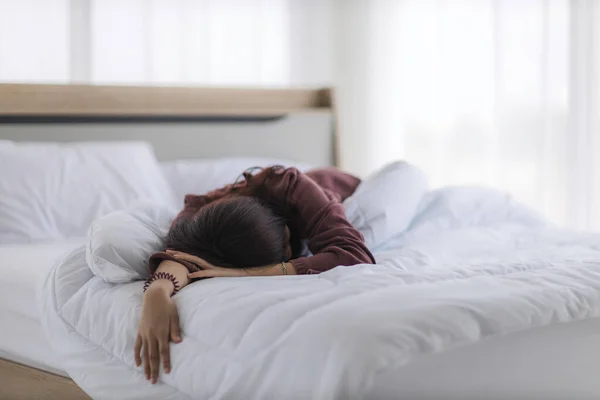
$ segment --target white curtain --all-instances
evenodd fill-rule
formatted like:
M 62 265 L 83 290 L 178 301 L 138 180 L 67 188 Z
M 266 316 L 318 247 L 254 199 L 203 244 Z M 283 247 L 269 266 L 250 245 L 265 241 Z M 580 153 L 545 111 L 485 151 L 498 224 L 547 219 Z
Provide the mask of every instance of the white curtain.
M 123 84 L 263 85 L 274 86 L 334 84 L 337 88 L 342 167 L 363 176 L 390 160 L 407 159 L 426 170 L 434 187 L 457 184 L 484 184 L 504 189 L 558 223 L 572 227 L 600 229 L 600 171 L 599 98 L 600 7 L 597 0 L 18 0 L 0 0 L 0 82 L 43 82 Z
M 594 0 L 376 0 L 339 0 L 338 5 L 338 60 L 346 69 L 338 78 L 344 137 L 344 165 L 362 175 L 393 159 L 406 159 L 420 166 L 427 172 L 434 187 L 457 184 L 485 184 L 507 190 L 520 200 L 539 210 L 557 223 L 577 228 L 600 228 L 600 140 L 598 125 L 598 52 L 600 44 L 598 3 Z M 361 155 L 351 150 L 357 148 L 365 149 Z
M 69 33 L 68 0 L 48 0 L 44 1 L 34 0 L 0 0 L 0 82 L 25 82 L 34 80 L 42 82 L 46 81 L 65 82 L 69 77 L 69 64 L 68 53 Z
M 37 82 L 119 84 L 176 84 L 257 86 L 326 85 L 331 79 L 331 14 L 329 1 L 307 0 L 0 0 L 0 82 Z

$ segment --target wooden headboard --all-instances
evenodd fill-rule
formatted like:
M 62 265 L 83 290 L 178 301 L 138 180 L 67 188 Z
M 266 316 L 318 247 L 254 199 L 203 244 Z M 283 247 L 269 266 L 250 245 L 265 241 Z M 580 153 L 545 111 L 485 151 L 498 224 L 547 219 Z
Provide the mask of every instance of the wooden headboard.
M 152 143 L 160 160 L 233 156 L 262 157 L 289 159 L 319 165 L 338 165 L 337 136 L 333 103 L 333 92 L 331 88 L 301 89 L 186 87 L 145 87 L 121 86 L 0 84 L 0 139 L 23 141 L 59 141 L 145 140 Z

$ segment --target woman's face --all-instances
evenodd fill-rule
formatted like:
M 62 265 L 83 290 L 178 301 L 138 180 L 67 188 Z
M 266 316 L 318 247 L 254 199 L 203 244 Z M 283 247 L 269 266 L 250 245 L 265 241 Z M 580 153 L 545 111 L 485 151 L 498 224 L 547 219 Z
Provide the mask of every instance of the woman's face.
M 291 259 L 292 255 L 291 237 L 291 233 L 289 228 L 286 224 L 285 229 L 285 255 L 287 260 Z

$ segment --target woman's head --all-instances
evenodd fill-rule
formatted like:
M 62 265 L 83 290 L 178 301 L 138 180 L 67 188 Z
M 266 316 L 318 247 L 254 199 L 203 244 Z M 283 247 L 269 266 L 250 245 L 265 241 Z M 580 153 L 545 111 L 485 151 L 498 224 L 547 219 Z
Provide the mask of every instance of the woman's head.
M 290 259 L 289 232 L 284 219 L 254 197 L 242 196 L 234 196 L 221 199 L 202 207 L 194 217 L 180 220 L 172 227 L 164 243 L 169 248 L 198 256 L 213 264 L 221 266 L 243 268 L 273 264 Z

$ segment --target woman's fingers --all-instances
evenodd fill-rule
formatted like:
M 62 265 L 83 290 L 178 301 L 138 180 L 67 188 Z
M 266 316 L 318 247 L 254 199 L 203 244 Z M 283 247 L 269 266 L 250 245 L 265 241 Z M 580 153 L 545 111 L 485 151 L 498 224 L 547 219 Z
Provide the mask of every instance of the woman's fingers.
M 197 265 L 201 268 L 206 269 L 214 268 L 215 266 L 209 263 L 203 259 L 199 257 L 182 252 L 170 250 L 167 250 L 167 253 L 176 258 L 181 260 L 186 261 L 193 263 Z
M 209 268 L 210 264 L 206 262 L 206 261 L 198 257 L 194 256 L 184 253 L 177 253 L 172 255 L 174 256 L 174 257 L 182 260 L 191 262 L 197 264 L 199 267 L 204 268 Z
M 150 358 L 149 353 L 149 348 L 148 341 L 144 339 L 142 346 L 144 355 L 143 356 L 144 369 L 145 375 L 147 380 L 150 380 L 151 376 Z
M 171 340 L 177 343 L 182 342 L 178 313 L 175 305 L 171 314 L 170 321 L 170 336 Z
M 158 344 L 157 340 L 154 338 L 150 338 L 149 343 L 149 349 L 148 351 L 149 355 L 150 367 L 151 379 L 151 383 L 154 384 L 157 382 L 159 371 L 159 366 L 160 358 Z
M 140 334 L 138 332 L 136 339 L 134 350 L 134 357 L 136 365 L 136 368 L 140 366 L 142 362 L 141 357 L 142 339 Z
M 199 271 L 188 274 L 188 278 L 193 279 L 202 278 L 206 278 L 217 277 L 218 275 L 212 270 L 203 270 Z
M 166 334 L 160 338 L 158 342 L 160 358 L 163 364 L 164 372 L 168 374 L 170 371 L 170 356 L 169 339 L 168 334 Z

